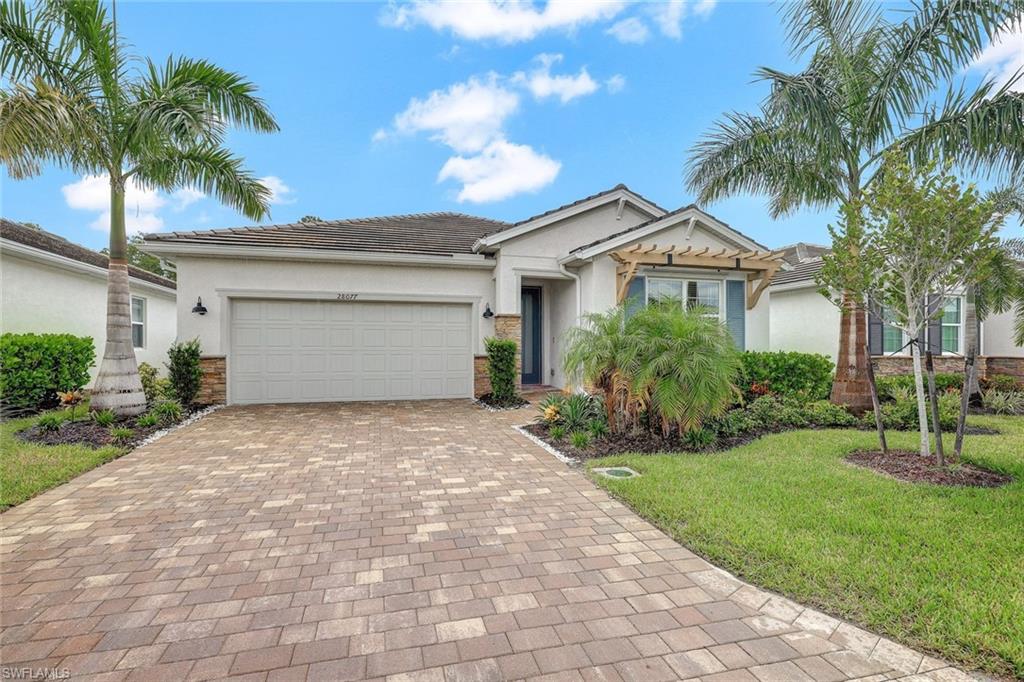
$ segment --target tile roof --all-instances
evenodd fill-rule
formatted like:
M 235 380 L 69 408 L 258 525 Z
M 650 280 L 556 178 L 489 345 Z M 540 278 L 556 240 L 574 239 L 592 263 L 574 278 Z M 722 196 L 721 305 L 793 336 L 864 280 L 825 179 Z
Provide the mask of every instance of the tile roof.
M 770 285 L 791 284 L 811 280 L 813 280 L 816 275 L 823 265 L 823 260 L 819 257 L 807 259 L 801 262 L 794 264 L 790 270 L 780 271 L 775 274 Z
M 348 219 L 197 231 L 145 234 L 146 241 L 188 244 L 290 248 L 329 249 L 351 251 L 401 253 L 434 255 L 471 254 L 476 239 L 509 226 L 506 222 L 451 212 L 428 213 Z
M 829 247 L 822 245 L 804 242 L 799 242 L 781 247 L 775 250 L 782 251 L 784 260 L 792 266 L 810 259 L 819 258 L 824 254 L 830 251 Z
M 71 242 L 53 233 L 41 229 L 37 229 L 0 217 L 0 237 L 53 254 L 106 269 L 110 260 L 106 255 Z M 176 288 L 175 282 L 137 267 L 129 265 L 129 273 L 132 278 L 172 289 Z

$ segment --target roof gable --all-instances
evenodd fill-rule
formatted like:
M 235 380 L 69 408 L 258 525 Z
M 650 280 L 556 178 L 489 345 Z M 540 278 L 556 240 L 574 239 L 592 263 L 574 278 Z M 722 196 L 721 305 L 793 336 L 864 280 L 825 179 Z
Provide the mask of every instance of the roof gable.
M 625 184 L 619 184 L 612 188 L 517 222 L 501 230 L 485 236 L 478 240 L 474 247 L 475 251 L 486 251 L 504 242 L 610 203 L 618 202 L 620 207 L 628 204 L 651 218 L 655 218 L 666 214 L 666 210 L 630 189 Z

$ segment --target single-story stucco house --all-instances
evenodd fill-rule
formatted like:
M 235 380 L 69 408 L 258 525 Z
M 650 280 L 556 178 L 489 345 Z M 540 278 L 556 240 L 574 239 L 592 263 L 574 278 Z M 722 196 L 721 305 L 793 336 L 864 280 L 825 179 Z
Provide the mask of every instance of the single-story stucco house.
M 94 378 L 104 351 L 106 336 L 107 256 L 71 242 L 50 232 L 0 218 L 0 289 L 2 293 L 2 331 L 17 333 L 66 333 L 93 338 L 97 364 L 90 370 L 90 381 Z M 132 266 L 129 281 L 135 351 L 138 362 L 146 362 L 163 371 L 168 349 L 176 337 L 176 285 L 174 281 Z
M 448 212 L 146 235 L 145 250 L 175 263 L 178 276 L 178 338 L 199 338 L 204 352 L 203 401 L 245 403 L 471 397 L 488 391 L 483 340 L 492 336 L 520 340 L 522 383 L 565 386 L 561 362 L 563 335 L 584 313 L 606 310 L 620 301 L 670 296 L 706 305 L 727 325 L 739 347 L 752 351 L 789 347 L 834 354 L 839 314 L 831 310 L 815 319 L 800 310 L 772 316 L 772 281 L 801 267 L 783 251 L 773 251 L 692 204 L 670 211 L 621 185 L 515 223 Z M 779 346 L 773 343 L 774 328 L 785 324 L 800 325 L 804 336 L 822 336 L 821 344 Z M 789 290 L 779 287 L 784 302 Z

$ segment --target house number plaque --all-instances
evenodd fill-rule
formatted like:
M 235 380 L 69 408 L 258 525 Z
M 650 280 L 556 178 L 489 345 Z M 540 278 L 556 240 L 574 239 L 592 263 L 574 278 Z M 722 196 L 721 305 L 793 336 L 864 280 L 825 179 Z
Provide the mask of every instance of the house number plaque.
M 337 301 L 353 301 L 357 299 L 358 295 L 357 293 L 337 293 Z

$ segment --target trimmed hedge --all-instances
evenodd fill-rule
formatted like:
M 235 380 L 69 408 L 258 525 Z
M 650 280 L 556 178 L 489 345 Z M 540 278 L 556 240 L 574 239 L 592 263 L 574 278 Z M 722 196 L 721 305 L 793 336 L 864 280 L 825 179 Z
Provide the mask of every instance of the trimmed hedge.
M 0 398 L 8 406 L 30 409 L 44 409 L 58 405 L 57 391 L 74 391 L 83 388 L 89 380 L 89 369 L 95 364 L 95 352 L 92 337 L 80 337 L 69 334 L 22 334 L 8 333 L 0 336 Z
M 745 399 L 751 400 L 763 395 L 777 395 L 785 397 L 798 397 L 808 400 L 818 400 L 827 399 L 830 393 L 833 379 L 833 364 L 830 358 L 821 354 L 779 351 L 773 352 L 748 351 L 741 354 L 741 367 L 737 380 L 737 386 L 743 393 Z
M 166 365 L 168 369 L 168 378 L 171 393 L 181 406 L 188 407 L 193 403 L 199 391 L 201 385 L 202 373 L 200 361 L 201 351 L 198 339 L 174 343 L 168 350 L 169 361 Z
M 516 358 L 518 346 L 514 340 L 506 339 L 489 338 L 484 341 L 487 355 L 487 364 L 491 387 L 491 394 L 493 402 L 499 403 L 512 402 L 517 398 L 516 383 Z

